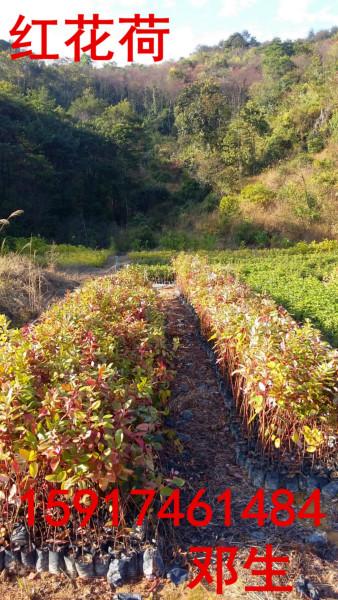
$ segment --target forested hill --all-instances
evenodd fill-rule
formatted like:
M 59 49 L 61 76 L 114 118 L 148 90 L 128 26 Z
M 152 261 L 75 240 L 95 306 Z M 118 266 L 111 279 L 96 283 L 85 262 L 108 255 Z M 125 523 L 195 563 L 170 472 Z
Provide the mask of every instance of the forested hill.
M 213 47 L 200 47 L 187 58 L 150 67 L 134 65 L 122 69 L 111 63 L 97 69 L 85 55 L 79 65 L 63 61 L 50 65 L 26 59 L 11 61 L 9 44 L 0 41 L 0 218 L 17 208 L 24 209 L 24 217 L 16 221 L 12 231 L 17 235 L 39 234 L 51 240 L 107 246 L 113 238 L 119 248 L 216 246 L 244 244 L 264 246 L 286 244 L 288 240 L 333 238 L 337 235 L 338 164 L 338 27 L 293 42 L 276 39 L 269 43 L 260 44 L 246 32 L 235 35 Z

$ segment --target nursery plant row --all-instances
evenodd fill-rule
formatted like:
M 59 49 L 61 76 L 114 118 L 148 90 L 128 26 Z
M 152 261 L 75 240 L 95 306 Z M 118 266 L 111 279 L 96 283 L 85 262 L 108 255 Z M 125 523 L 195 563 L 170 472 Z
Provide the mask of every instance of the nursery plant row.
M 223 250 L 197 251 L 199 255 L 207 256 L 213 259 L 217 262 L 236 262 L 241 259 L 252 259 L 250 258 L 260 259 L 287 256 L 310 257 L 313 259 L 324 257 L 329 253 L 337 253 L 338 249 L 338 242 L 334 240 L 325 240 L 327 241 L 306 243 L 307 242 L 300 242 L 288 248 L 270 248 L 262 249 L 242 248 L 234 250 Z M 137 251 L 128 253 L 128 257 L 133 263 L 150 265 L 169 264 L 181 252 L 176 250 L 148 250 L 146 251 Z
M 18 330 L 10 328 L 4 316 L 0 316 L 0 496 L 2 518 L 1 543 L 9 541 L 12 527 L 23 517 L 20 497 L 33 488 L 40 503 L 35 510 L 42 512 L 51 488 L 100 490 L 105 495 L 116 486 L 127 491 L 135 486 L 160 485 L 154 467 L 154 449 L 159 447 L 161 440 L 158 429 L 168 396 L 171 373 L 168 365 L 163 318 L 159 310 L 156 294 L 137 271 L 131 268 L 122 271 L 112 277 L 99 279 L 70 294 L 46 312 L 37 324 Z M 49 533 L 34 530 L 42 538 Z
M 319 243 L 300 243 L 288 249 L 253 250 L 245 249 L 234 251 L 215 251 L 198 253 L 202 257 L 208 259 L 210 263 L 223 265 L 226 270 L 238 275 L 256 291 L 267 293 L 277 302 L 283 305 L 296 320 L 303 321 L 308 319 L 319 328 L 329 342 L 336 347 L 338 343 L 338 251 L 337 242 L 327 241 Z M 148 279 L 157 282 L 170 282 L 174 277 L 174 271 L 169 263 L 176 257 L 177 253 L 167 251 L 129 253 L 131 260 L 142 266 Z
M 238 278 L 225 270 L 223 266 L 208 264 L 207 260 L 198 256 L 180 255 L 174 262 L 178 286 L 199 317 L 203 336 L 213 343 L 219 366 L 232 387 L 233 394 L 247 435 L 258 440 L 262 454 L 279 461 L 283 460 L 302 465 L 305 456 L 328 462 L 335 452 L 337 424 L 337 352 L 321 338 L 320 333 L 307 321 L 303 326 L 296 322 L 285 309 L 277 305 L 270 297 L 255 292 Z

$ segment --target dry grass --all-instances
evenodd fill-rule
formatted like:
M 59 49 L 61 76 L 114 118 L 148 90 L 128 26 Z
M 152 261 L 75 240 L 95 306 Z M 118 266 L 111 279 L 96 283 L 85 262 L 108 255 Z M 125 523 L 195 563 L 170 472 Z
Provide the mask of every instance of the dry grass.
M 274 205 L 267 210 L 263 207 L 246 205 L 242 205 L 242 217 L 253 223 L 263 231 L 268 231 L 274 233 L 278 232 L 283 236 L 294 242 L 301 240 L 308 242 L 315 240 L 320 241 L 327 239 L 337 239 L 338 229 L 337 213 L 336 213 L 332 202 L 323 200 L 321 205 L 322 219 L 318 222 L 310 222 L 306 217 L 302 218 L 295 215 L 292 206 L 286 202 L 280 201 L 276 201 Z
M 87 580 L 78 579 L 72 581 L 64 575 L 56 577 L 47 573 L 39 574 L 34 573 L 13 575 L 3 571 L 0 575 L 0 593 L 3 600 L 112 600 L 113 594 L 107 581 L 103 579 Z M 224 587 L 223 594 L 218 596 L 215 592 L 215 586 L 202 583 L 197 588 L 190 590 L 186 584 L 176 587 L 166 579 L 151 581 L 144 579 L 140 582 L 119 588 L 118 592 L 140 594 L 143 600 L 248 600 L 296 600 L 300 598 L 299 594 L 295 591 L 288 593 L 250 592 L 245 590 L 245 585 L 262 585 L 263 580 L 259 578 L 250 579 L 250 575 L 237 565 L 239 580 L 232 586 Z M 296 581 L 300 574 L 305 570 L 314 584 L 318 585 L 323 600 L 333 600 L 337 598 L 335 591 L 337 582 L 332 568 L 319 561 L 312 555 L 291 553 L 290 558 L 290 578 L 288 583 Z M 281 584 L 280 578 L 276 578 L 276 583 Z M 227 577 L 226 566 L 223 574 Z M 215 580 L 216 574 L 213 574 Z
M 87 580 L 79 580 L 71 581 L 64 576 L 57 577 L 47 574 L 38 575 L 32 574 L 33 578 L 28 577 L 10 578 L 6 576 L 5 581 L 0 581 L 0 592 L 3 600 L 112 600 L 113 594 L 107 581 L 98 579 L 91 582 Z M 239 581 L 233 586 L 225 588 L 223 595 L 217 595 L 202 584 L 191 591 L 186 585 L 177 587 L 165 580 L 155 582 L 144 580 L 137 584 L 125 586 L 119 589 L 118 593 L 129 593 L 140 594 L 143 600 L 225 600 L 239 600 L 243 597 L 247 600 L 282 600 L 297 600 L 297 594 L 283 594 L 251 593 L 245 591 L 243 580 Z
M 41 268 L 26 256 L 13 253 L 14 254 L 0 255 L 0 312 L 6 315 L 11 321 L 13 325 L 20 326 L 29 321 L 36 319 L 40 314 L 48 305 L 52 301 L 61 297 L 67 289 L 74 289 L 78 283 L 75 278 L 72 278 L 63 273 L 58 273 L 51 270 Z
M 303 217 L 298 213 L 302 203 L 299 198 L 279 199 L 268 210 L 255 206 L 246 206 L 243 211 L 245 216 L 250 218 L 261 227 L 271 231 L 277 230 L 293 240 L 303 239 L 310 240 L 336 239 L 338 234 L 338 222 L 337 213 L 338 191 L 337 184 L 325 184 L 325 176 L 322 182 L 319 177 L 326 175 L 324 161 L 331 163 L 330 174 L 333 179 L 338 167 L 338 143 L 331 142 L 322 152 L 312 156 L 313 162 L 300 166 L 293 161 L 285 161 L 282 166 L 275 166 L 267 170 L 259 177 L 252 181 L 260 181 L 278 194 L 283 186 L 291 183 L 304 194 L 308 192 L 316 198 L 320 212 L 320 216 L 318 220 L 313 221 L 304 215 Z

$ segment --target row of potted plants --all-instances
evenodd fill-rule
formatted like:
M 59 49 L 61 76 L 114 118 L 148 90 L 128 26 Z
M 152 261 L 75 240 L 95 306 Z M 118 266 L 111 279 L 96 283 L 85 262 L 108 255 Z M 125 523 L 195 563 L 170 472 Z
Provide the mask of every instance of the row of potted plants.
M 264 455 L 279 459 L 287 457 L 295 463 L 300 463 L 309 455 L 326 460 L 335 455 L 337 423 L 337 352 L 322 339 L 319 332 L 308 322 L 300 326 L 285 309 L 265 295 L 256 293 L 220 265 L 209 265 L 206 259 L 190 255 L 180 255 L 175 261 L 174 265 L 180 290 L 198 315 L 204 337 L 213 343 L 218 362 L 223 374 L 231 384 L 233 395 L 247 435 L 256 438 Z
M 110 277 L 89 282 L 49 309 L 35 325 L 29 325 L 19 330 L 11 328 L 4 317 L 0 315 L 0 492 L 1 516 L 0 543 L 11 551 L 15 548 L 10 539 L 15 525 L 27 522 L 27 507 L 20 498 L 30 490 L 35 490 L 35 524 L 30 530 L 29 547 L 32 551 L 32 540 L 42 548 L 45 540 L 56 535 L 72 540 L 79 525 L 79 514 L 74 512 L 66 528 L 52 532 L 44 520 L 48 496 L 52 488 L 68 490 L 70 503 L 75 489 L 90 489 L 105 496 L 116 486 L 127 493 L 133 487 L 156 486 L 160 477 L 154 468 L 154 449 L 158 449 L 161 443 L 159 427 L 169 392 L 171 373 L 168 363 L 163 319 L 155 292 L 145 282 L 142 274 L 130 267 Z M 109 505 L 100 514 L 103 521 L 109 517 Z M 123 523 L 123 504 L 120 508 Z

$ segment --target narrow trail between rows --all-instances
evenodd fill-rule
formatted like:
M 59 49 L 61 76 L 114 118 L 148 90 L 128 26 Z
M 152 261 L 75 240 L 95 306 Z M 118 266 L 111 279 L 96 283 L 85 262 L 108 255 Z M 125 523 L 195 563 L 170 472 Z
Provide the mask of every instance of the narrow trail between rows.
M 191 546 L 238 546 L 239 563 L 243 564 L 248 556 L 251 547 L 259 548 L 263 556 L 266 544 L 272 544 L 276 556 L 288 555 L 290 559 L 286 583 L 294 582 L 300 574 L 309 575 L 321 590 L 322 598 L 338 598 L 334 591 L 338 582 L 335 578 L 334 550 L 324 552 L 304 544 L 304 537 L 315 530 L 306 522 L 299 521 L 287 528 L 277 527 L 269 521 L 264 527 L 259 527 L 254 519 L 242 520 L 240 514 L 257 491 L 249 482 L 244 468 L 239 467 L 236 462 L 234 439 L 231 434 L 223 396 L 219 391 L 214 365 L 200 339 L 198 327 L 189 310 L 182 302 L 177 287 L 167 287 L 159 290 L 163 305 L 169 338 L 179 338 L 180 344 L 175 357 L 175 379 L 173 383 L 168 424 L 177 434 L 180 442 L 174 442 L 172 447 L 167 449 L 162 458 L 164 471 L 187 480 L 182 495 L 182 512 L 197 493 L 204 487 L 207 493 L 201 498 L 213 508 L 213 519 L 207 527 L 193 527 L 184 520 L 181 526 L 173 529 L 176 543 L 182 552 L 187 552 Z M 232 527 L 224 527 L 224 504 L 216 499 L 229 487 L 232 491 Z M 299 598 L 298 594 L 287 594 L 245 593 L 245 598 Z M 240 574 L 254 585 L 260 585 L 260 578 L 250 578 L 250 571 Z M 271 510 L 271 492 L 266 492 L 266 511 Z M 232 594 L 229 587 L 225 598 L 239 597 Z M 195 517 L 203 519 L 206 514 L 195 512 Z M 256 564 L 253 568 L 264 568 Z

